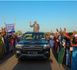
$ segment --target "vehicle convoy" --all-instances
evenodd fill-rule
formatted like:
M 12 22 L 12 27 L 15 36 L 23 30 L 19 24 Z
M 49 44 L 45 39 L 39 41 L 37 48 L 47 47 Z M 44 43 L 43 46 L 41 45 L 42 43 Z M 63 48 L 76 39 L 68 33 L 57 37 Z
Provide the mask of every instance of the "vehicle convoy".
M 16 55 L 15 53 L 16 58 L 20 59 L 23 58 L 42 58 L 49 59 L 50 57 L 50 45 L 48 44 L 46 36 L 44 32 L 40 32 L 36 33 L 32 32 L 26 32 L 23 36 L 22 40 L 18 42 L 18 44 L 16 46 Z

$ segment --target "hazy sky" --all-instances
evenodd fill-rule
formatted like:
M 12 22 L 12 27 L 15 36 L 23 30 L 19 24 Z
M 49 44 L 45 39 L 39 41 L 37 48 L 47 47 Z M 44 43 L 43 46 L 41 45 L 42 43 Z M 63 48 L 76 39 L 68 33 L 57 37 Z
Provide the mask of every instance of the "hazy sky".
M 16 31 L 21 30 L 22 32 L 31 31 L 34 29 L 30 28 L 29 23 L 29 21 L 31 21 L 33 25 L 34 21 L 38 21 L 37 22 L 40 26 L 40 31 L 49 32 L 52 30 L 54 32 L 56 32 L 56 28 L 58 28 L 58 30 L 61 26 L 62 30 L 65 26 L 67 30 L 68 31 L 72 31 L 77 30 L 77 1 L 0 1 L 0 28 L 5 26 L 4 23 L 3 15 L 5 18 L 6 24 L 9 24 L 14 23 L 14 15 L 16 18 Z

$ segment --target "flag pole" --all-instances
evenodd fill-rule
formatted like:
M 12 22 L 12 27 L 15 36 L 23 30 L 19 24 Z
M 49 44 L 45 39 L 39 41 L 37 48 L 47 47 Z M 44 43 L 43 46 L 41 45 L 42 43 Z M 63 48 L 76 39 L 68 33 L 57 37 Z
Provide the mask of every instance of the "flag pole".
M 6 26 L 5 18 L 3 15 L 4 23 Z
M 6 30 L 6 26 L 5 17 L 3 16 L 5 28 L 5 32 Z
M 14 19 L 15 29 L 16 32 L 16 17 L 14 15 Z

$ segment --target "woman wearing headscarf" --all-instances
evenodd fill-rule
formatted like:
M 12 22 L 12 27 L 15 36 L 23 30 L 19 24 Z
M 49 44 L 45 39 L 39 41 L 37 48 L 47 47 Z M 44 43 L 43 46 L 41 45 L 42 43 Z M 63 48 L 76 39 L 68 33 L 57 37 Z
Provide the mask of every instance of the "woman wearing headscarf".
M 65 34 L 64 32 L 63 34 L 67 39 L 66 39 L 66 65 L 70 66 L 71 65 L 72 49 L 74 48 L 69 46 L 73 46 L 71 45 L 70 40 L 73 40 L 75 33 L 69 33 L 69 34 Z M 72 48 L 72 49 L 71 48 Z M 71 50 L 70 49 L 71 49 Z
M 58 35 L 54 33 L 53 32 L 54 40 L 54 48 L 55 52 L 57 52 L 58 40 Z
M 63 35 L 62 34 L 60 41 L 60 51 L 58 55 L 58 63 L 62 66 L 63 59 L 65 54 L 65 41 L 66 43 L 65 38 L 67 38 Z
M 19 41 L 17 34 L 16 33 L 14 37 L 15 39 L 15 46 L 16 46 Z M 15 47 L 15 48 L 16 48 L 17 47 Z
M 9 42 L 9 37 L 7 32 L 4 37 L 4 41 L 6 50 L 5 54 L 6 52 L 8 54 L 10 51 L 9 47 L 10 49 Z
M 5 49 L 5 53 L 7 53 L 6 47 L 7 45 L 7 35 L 5 33 L 4 37 L 4 41 Z
M 72 42 L 72 38 L 71 40 L 70 43 L 71 41 L 71 46 L 73 46 L 73 50 L 71 63 L 71 70 L 77 70 L 77 35 L 76 33 Z
M 0 58 L 2 58 L 4 54 L 4 42 L 1 34 L 1 30 L 0 33 Z
M 12 53 L 14 49 L 14 40 L 13 36 L 11 36 L 10 41 L 10 49 Z
M 70 39 L 66 38 L 66 65 L 68 66 L 72 65 L 70 63 Z M 67 33 L 65 34 L 69 36 L 69 33 Z
M 62 68 L 63 57 L 64 59 L 65 53 L 65 47 L 66 39 L 65 41 L 66 38 L 63 34 L 62 30 L 61 29 L 60 27 L 60 32 L 58 31 L 59 32 L 61 36 L 60 43 L 60 51 L 58 55 L 58 62 Z M 64 29 L 64 33 L 66 32 L 66 29 Z
M 57 52 L 58 42 L 58 35 L 56 33 L 55 40 L 55 52 Z

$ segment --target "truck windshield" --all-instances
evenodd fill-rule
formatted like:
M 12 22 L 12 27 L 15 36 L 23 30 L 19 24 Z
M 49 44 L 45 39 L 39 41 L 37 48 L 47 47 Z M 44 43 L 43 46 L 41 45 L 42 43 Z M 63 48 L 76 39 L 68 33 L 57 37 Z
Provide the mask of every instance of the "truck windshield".
M 46 35 L 43 33 L 26 33 L 25 35 L 24 33 L 23 40 L 45 40 L 46 39 Z

